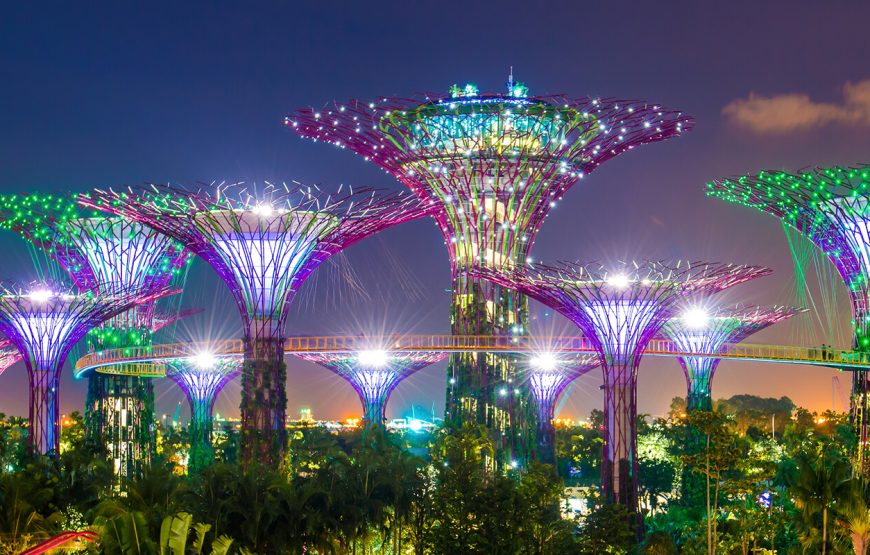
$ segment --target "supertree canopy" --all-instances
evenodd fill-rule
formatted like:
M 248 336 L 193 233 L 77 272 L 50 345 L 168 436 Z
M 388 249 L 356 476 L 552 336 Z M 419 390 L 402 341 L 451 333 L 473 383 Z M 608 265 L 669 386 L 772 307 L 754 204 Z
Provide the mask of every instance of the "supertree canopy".
M 384 426 L 385 411 L 390 395 L 403 379 L 420 370 L 445 358 L 447 353 L 429 351 L 411 352 L 396 352 L 379 349 L 374 349 L 351 353 L 296 353 L 298 357 L 318 364 L 332 371 L 346 380 L 355 390 L 363 407 L 363 422 L 370 426 Z
M 79 198 L 82 204 L 141 222 L 179 241 L 210 264 L 229 287 L 237 303 L 245 325 L 245 362 L 242 374 L 242 453 L 245 464 L 255 461 L 266 464 L 281 460 L 285 445 L 286 367 L 283 360 L 283 330 L 292 297 L 304 281 L 321 263 L 350 245 L 385 228 L 426 215 L 418 200 L 409 195 L 395 194 L 379 196 L 372 190 L 355 190 L 343 186 L 332 195 L 311 187 L 268 186 L 257 192 L 239 185 L 223 185 L 192 192 L 165 186 L 138 187 L 123 192 L 97 191 Z
M 563 356 L 559 357 L 551 353 L 539 353 L 528 360 L 528 384 L 535 401 L 537 412 L 537 449 L 538 459 L 543 463 L 556 464 L 555 443 L 555 429 L 553 423 L 556 401 L 565 389 L 576 379 L 600 365 L 599 357 L 594 355 Z
M 0 374 L 16 363 L 22 360 L 22 356 L 18 349 L 14 346 L 10 340 L 6 339 L 0 339 Z
M 739 306 L 723 307 L 709 312 L 701 308 L 690 308 L 666 321 L 661 329 L 662 335 L 671 340 L 682 352 L 697 353 L 715 353 L 726 344 L 738 343 L 757 332 L 803 311 L 803 309 L 781 306 Z M 687 410 L 712 411 L 712 397 L 711 390 L 714 374 L 721 359 L 712 357 L 692 356 L 677 357 L 685 375 L 687 383 Z
M 184 391 L 189 403 L 191 414 L 189 429 L 190 443 L 188 473 L 192 475 L 214 462 L 214 450 L 212 444 L 213 425 L 212 420 L 214 403 L 218 395 L 225 385 L 239 375 L 242 360 L 234 357 L 217 357 L 207 352 L 203 352 L 193 356 L 181 359 L 173 359 L 167 362 L 167 375 Z
M 717 180 L 707 184 L 707 195 L 751 207 L 774 216 L 812 241 L 836 267 L 848 290 L 852 309 L 852 322 L 854 329 L 854 349 L 863 352 L 870 352 L 870 286 L 867 281 L 870 273 L 870 177 L 870 166 L 820 168 L 793 174 L 780 171 L 762 171 L 757 174 Z M 870 428 L 870 413 L 868 409 L 868 373 L 857 369 L 853 372 L 852 407 L 852 419 L 859 436 L 858 462 L 864 468 Z
M 30 410 L 29 414 L 31 447 L 38 453 L 57 453 L 59 446 L 59 423 L 58 392 L 60 371 L 71 348 L 93 327 L 141 302 L 149 302 L 152 298 L 115 291 L 114 296 L 96 296 L 91 292 L 79 293 L 54 290 L 49 284 L 41 283 L 27 289 L 1 287 L 0 292 L 0 329 L 21 352 L 30 377 Z
M 34 193 L 27 195 L 0 195 L 0 226 L 15 232 L 52 257 L 64 268 L 80 291 L 91 291 L 99 295 L 112 295 L 117 291 L 144 295 L 166 287 L 182 273 L 190 256 L 179 243 L 141 224 L 82 208 L 70 196 Z M 149 463 L 154 449 L 153 385 L 150 379 L 134 375 L 117 376 L 93 372 L 89 375 L 88 394 L 85 407 L 86 441 L 92 448 L 104 452 L 112 463 L 117 480 L 139 474 L 143 466 Z M 95 350 L 116 347 L 147 346 L 151 344 L 154 305 L 153 301 L 116 316 L 89 331 L 87 335 L 88 349 Z
M 684 295 L 718 291 L 768 273 L 768 268 L 727 264 L 691 263 L 682 261 L 675 263 L 652 262 L 621 264 L 611 269 L 598 264 L 563 263 L 557 266 L 534 265 L 501 272 L 486 268 L 471 269 L 480 278 L 492 280 L 506 287 L 513 287 L 559 312 L 576 324 L 598 351 L 604 375 L 604 414 L 605 442 L 602 469 L 602 489 L 607 501 L 623 504 L 632 512 L 637 511 L 636 388 L 637 368 L 647 344 L 673 312 L 675 305 Z
M 511 77 L 505 93 L 483 93 L 473 84 L 451 87 L 449 93 L 329 104 L 321 109 L 301 109 L 286 118 L 286 127 L 305 137 L 351 150 L 382 168 L 423 200 L 434 203 L 439 209 L 435 216 L 447 247 L 453 272 L 452 332 L 457 335 L 524 334 L 527 326 L 527 304 L 521 295 L 469 277 L 462 271 L 473 264 L 502 269 L 524 264 L 544 218 L 571 185 L 607 160 L 642 144 L 665 140 L 692 128 L 692 117 L 645 101 L 529 95 L 528 88 Z M 486 425 L 498 448 L 497 464 L 527 456 L 528 438 L 534 428 L 525 390 L 521 396 L 500 397 L 496 390 L 517 376 L 516 362 L 511 355 L 462 353 L 453 356 L 448 367 L 447 418 L 457 423 L 470 421 Z

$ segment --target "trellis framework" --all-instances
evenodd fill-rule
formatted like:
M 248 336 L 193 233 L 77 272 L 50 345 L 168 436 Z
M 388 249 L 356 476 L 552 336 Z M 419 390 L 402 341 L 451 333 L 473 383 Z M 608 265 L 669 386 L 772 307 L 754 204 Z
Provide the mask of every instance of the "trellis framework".
M 605 442 L 602 466 L 602 490 L 608 502 L 624 504 L 632 514 L 637 512 L 636 383 L 637 370 L 645 347 L 672 314 L 676 303 L 686 294 L 715 292 L 768 273 L 768 269 L 752 266 L 679 261 L 675 263 L 651 262 L 621 264 L 611 269 L 599 264 L 562 263 L 558 266 L 532 265 L 507 272 L 499 272 L 484 268 L 471 270 L 480 278 L 492 280 L 506 287 L 513 287 L 559 312 L 576 324 L 598 350 L 604 376 L 604 424 Z
M 870 265 L 870 210 L 870 166 L 865 165 L 852 168 L 835 167 L 814 169 L 793 174 L 780 171 L 762 171 L 757 174 L 717 180 L 707 183 L 707 195 L 750 207 L 774 216 L 808 238 L 825 254 L 838 271 L 849 292 L 854 332 L 853 348 L 864 353 L 870 351 L 870 312 L 868 309 Z M 858 465 L 866 469 L 866 456 L 870 426 L 870 413 L 868 409 L 868 374 L 864 371 L 854 371 L 851 406 L 852 420 L 859 437 Z
M 152 229 L 135 222 L 83 209 L 68 196 L 36 193 L 28 195 L 0 195 L 0 214 L 3 218 L 2 226 L 16 232 L 53 258 L 64 268 L 80 291 L 91 291 L 99 295 L 112 295 L 119 291 L 144 295 L 165 288 L 182 274 L 189 257 L 181 245 Z M 105 452 L 112 465 L 118 484 L 122 478 L 140 475 L 143 466 L 149 464 L 154 448 L 153 385 L 150 379 L 136 376 L 115 376 L 93 373 L 89 376 L 88 393 L 85 406 L 86 442 L 93 448 Z M 88 348 L 95 351 L 113 347 L 138 347 L 151 345 L 154 305 L 152 301 L 116 316 L 89 331 L 87 337 Z
M 639 145 L 668 139 L 690 129 L 694 121 L 689 116 L 645 101 L 528 95 L 528 88 L 511 77 L 506 94 L 481 93 L 475 85 L 453 86 L 448 94 L 430 94 L 407 98 L 383 98 L 369 102 L 357 100 L 297 111 L 285 119 L 286 126 L 301 136 L 346 148 L 377 164 L 420 198 L 438 207 L 434 216 L 447 246 L 453 274 L 451 331 L 456 335 L 524 334 L 527 324 L 527 305 L 522 295 L 468 276 L 463 270 L 477 264 L 498 270 L 524 264 L 543 221 L 568 188 L 605 161 Z M 514 358 L 502 355 L 453 355 L 448 367 L 447 418 L 455 422 L 473 421 L 491 430 L 501 464 L 526 456 L 528 439 L 534 428 L 526 395 L 502 397 L 496 391 L 517 377 Z
M 18 349 L 14 346 L 10 340 L 6 339 L 2 339 L 0 342 L 0 374 L 1 374 L 10 367 L 22 360 L 22 356 Z
M 0 329 L 21 352 L 30 377 L 30 407 L 29 414 L 31 447 L 38 453 L 57 454 L 59 447 L 59 427 L 58 392 L 60 370 L 71 348 L 92 328 L 115 315 L 131 308 L 138 302 L 149 302 L 150 298 L 116 292 L 114 296 L 97 297 L 90 293 L 58 292 L 48 284 L 37 284 L 28 289 L 0 287 Z
M 804 311 L 804 309 L 781 306 L 772 306 L 768 307 L 739 305 L 716 309 L 710 314 L 692 314 L 690 310 L 668 320 L 662 326 L 661 334 L 673 341 L 682 351 L 714 353 L 726 344 L 738 343 L 755 333 Z M 687 385 L 687 410 L 712 411 L 712 379 L 721 359 L 708 357 L 687 356 L 677 358 L 685 374 Z
M 181 388 L 188 400 L 191 413 L 189 428 L 190 446 L 188 464 L 188 473 L 193 476 L 214 461 L 214 449 L 212 443 L 214 402 L 222 389 L 239 375 L 242 362 L 241 358 L 233 357 L 216 357 L 207 353 L 180 359 L 167 361 L 167 375 Z
M 572 382 L 600 365 L 599 357 L 592 355 L 578 355 L 558 358 L 551 354 L 539 354 L 529 359 L 527 372 L 529 388 L 535 400 L 537 412 L 537 431 L 536 454 L 539 461 L 550 464 L 556 464 L 555 441 L 555 429 L 553 422 L 556 400 Z
M 327 194 L 314 187 L 268 185 L 258 190 L 240 185 L 222 185 L 192 191 L 154 185 L 121 191 L 96 191 L 79 199 L 82 204 L 141 222 L 179 241 L 210 264 L 233 293 L 244 322 L 245 362 L 242 374 L 242 454 L 245 464 L 255 461 L 268 465 L 280 461 L 285 447 L 286 367 L 283 361 L 283 330 L 292 297 L 307 277 L 326 259 L 363 238 L 389 227 L 425 215 L 418 200 L 409 195 L 393 194 L 379 196 L 371 189 L 354 190 L 343 186 L 335 194 Z
M 325 367 L 346 380 L 355 389 L 363 408 L 363 421 L 365 425 L 383 427 L 385 420 L 385 409 L 390 396 L 400 382 L 412 374 L 447 357 L 447 353 L 433 352 L 396 352 L 377 349 L 355 353 L 296 353 L 298 357 Z

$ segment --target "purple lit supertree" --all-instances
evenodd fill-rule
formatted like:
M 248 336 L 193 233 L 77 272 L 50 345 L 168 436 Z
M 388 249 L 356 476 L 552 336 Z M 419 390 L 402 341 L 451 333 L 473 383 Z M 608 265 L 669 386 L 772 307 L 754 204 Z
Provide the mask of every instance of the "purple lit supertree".
M 551 353 L 541 353 L 528 360 L 528 385 L 536 403 L 537 415 L 537 455 L 540 462 L 556 465 L 555 444 L 555 429 L 553 421 L 556 402 L 561 394 L 572 382 L 600 365 L 599 357 L 594 355 L 565 356 L 559 357 Z
M 212 418 L 214 403 L 221 390 L 232 380 L 239 375 L 242 362 L 240 358 L 230 357 L 220 357 L 205 352 L 182 359 L 174 359 L 167 361 L 167 375 L 184 391 L 189 403 L 191 414 L 189 429 L 190 443 L 188 473 L 193 476 L 214 461 L 214 449 L 212 443 L 213 422 Z
M 475 85 L 453 86 L 447 94 L 431 94 L 408 98 L 383 98 L 370 102 L 356 100 L 297 111 L 285 119 L 286 126 L 300 136 L 346 148 L 377 164 L 425 202 L 433 203 L 438 209 L 434 216 L 447 246 L 453 275 L 451 331 L 456 335 L 509 335 L 526 333 L 528 313 L 524 296 L 469 276 L 463 270 L 481 264 L 496 270 L 525 264 L 537 233 L 552 207 L 575 182 L 607 160 L 639 145 L 670 139 L 691 128 L 693 120 L 687 115 L 644 101 L 528 95 L 528 87 L 510 77 L 505 93 L 481 93 Z M 529 457 L 529 440 L 535 428 L 527 391 L 506 397 L 499 396 L 497 390 L 517 377 L 516 356 L 494 353 L 485 356 L 469 353 L 456 353 L 448 366 L 446 419 L 458 424 L 468 421 L 486 425 L 497 448 L 495 465 Z
M 33 193 L 0 195 L 0 226 L 15 232 L 55 260 L 67 273 L 81 292 L 92 292 L 99 296 L 114 295 L 116 291 L 142 295 L 168 287 L 173 279 L 181 275 L 189 256 L 181 245 L 152 229 L 135 222 L 83 209 L 68 195 Z M 93 372 L 88 375 L 88 392 L 85 407 L 85 440 L 90 448 L 104 453 L 112 464 L 118 485 L 122 478 L 136 476 L 150 461 L 155 447 L 153 405 L 154 401 L 153 384 L 150 378 L 134 375 L 115 375 Z M 137 347 L 151 345 L 154 302 L 139 305 L 134 309 L 103 322 L 87 334 L 88 349 L 95 351 L 113 347 Z
M 92 293 L 57 292 L 49 284 L 40 283 L 25 291 L 18 288 L 0 287 L 0 329 L 18 349 L 23 356 L 30 378 L 30 407 L 29 414 L 31 447 L 36 453 L 57 454 L 59 447 L 59 415 L 58 392 L 60 372 L 70 350 L 88 331 L 106 320 L 143 302 L 149 302 L 151 298 L 116 291 L 114 296 L 96 296 Z
M 244 322 L 245 361 L 242 373 L 242 460 L 246 464 L 256 461 L 263 464 L 277 463 L 282 460 L 285 447 L 286 373 L 283 350 L 283 334 L 291 299 L 307 277 L 326 259 L 358 241 L 391 226 L 424 216 L 427 212 L 413 196 L 400 194 L 378 196 L 371 189 L 357 190 L 343 187 L 331 195 L 311 187 L 266 186 L 258 192 L 239 185 L 223 185 L 194 191 L 185 191 L 166 186 L 133 187 L 127 192 L 97 191 L 79 198 L 83 205 L 120 215 L 152 227 L 180 242 L 211 265 L 232 292 Z
M 506 287 L 513 287 L 559 312 L 577 325 L 598 351 L 604 375 L 604 425 L 605 441 L 602 465 L 602 490 L 608 502 L 624 504 L 633 515 L 637 510 L 636 380 L 638 366 L 646 346 L 667 319 L 672 316 L 676 303 L 688 294 L 712 293 L 766 274 L 771 271 L 762 267 L 727 264 L 692 263 L 683 261 L 671 264 L 654 262 L 622 264 L 610 270 L 602 265 L 565 263 L 555 266 L 536 265 L 500 272 L 487 268 L 471 269 L 479 278 L 492 280 Z
M 870 166 L 865 165 L 852 168 L 833 167 L 815 169 L 792 174 L 780 171 L 762 171 L 757 174 L 717 180 L 707 184 L 707 195 L 749 207 L 774 216 L 807 238 L 823 253 L 836 268 L 847 288 L 851 304 L 854 333 L 853 348 L 860 352 L 870 352 L 870 191 Z M 857 369 L 853 374 L 851 405 L 851 419 L 858 435 L 860 447 L 857 451 L 857 466 L 867 471 L 867 452 L 870 445 L 870 382 L 867 371 Z
M 378 349 L 348 353 L 296 353 L 297 357 L 323 366 L 346 380 L 355 389 L 363 408 L 363 423 L 368 426 L 383 426 L 385 421 L 385 409 L 390 396 L 402 380 L 416 372 L 447 357 L 447 353 L 427 351 L 415 352 L 396 352 Z
M 664 323 L 661 330 L 662 335 L 672 341 L 681 351 L 691 353 L 715 353 L 726 344 L 738 343 L 755 333 L 804 311 L 805 309 L 781 306 L 739 306 L 723 307 L 709 313 L 702 308 L 691 308 Z M 712 357 L 686 356 L 678 359 L 687 380 L 687 410 L 712 411 L 712 397 L 711 390 L 714 374 L 721 359 Z

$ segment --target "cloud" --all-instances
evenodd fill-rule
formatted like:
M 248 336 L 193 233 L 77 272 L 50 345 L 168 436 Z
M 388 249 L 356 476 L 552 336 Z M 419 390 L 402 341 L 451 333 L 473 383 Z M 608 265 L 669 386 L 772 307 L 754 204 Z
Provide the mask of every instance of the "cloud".
M 806 93 L 791 93 L 767 97 L 751 93 L 747 99 L 736 99 L 723 108 L 722 113 L 732 122 L 759 134 L 772 134 L 806 130 L 834 123 L 866 126 L 870 127 L 870 79 L 853 84 L 848 81 L 843 88 L 843 104 L 814 102 Z

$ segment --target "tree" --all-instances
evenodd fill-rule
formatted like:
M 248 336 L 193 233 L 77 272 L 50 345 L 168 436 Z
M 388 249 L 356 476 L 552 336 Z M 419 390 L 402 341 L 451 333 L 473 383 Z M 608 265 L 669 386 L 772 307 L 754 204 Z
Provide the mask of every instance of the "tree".
M 717 528 L 721 486 L 723 473 L 733 468 L 743 457 L 744 451 L 738 437 L 728 427 L 726 419 L 722 414 L 716 412 L 692 411 L 686 418 L 686 424 L 703 438 L 703 447 L 700 452 L 683 456 L 683 463 L 694 472 L 702 474 L 705 478 L 705 490 L 708 554 L 715 555 L 717 542 Z
M 813 457 L 803 454 L 798 457 L 797 464 L 797 471 L 792 474 L 789 484 L 792 492 L 804 517 L 805 522 L 809 524 L 811 529 L 817 515 L 821 513 L 821 554 L 825 555 L 828 549 L 828 525 L 830 512 L 832 508 L 838 501 L 847 500 L 851 487 L 850 480 L 851 468 L 847 461 L 838 457 L 830 460 L 824 452 L 819 457 Z

